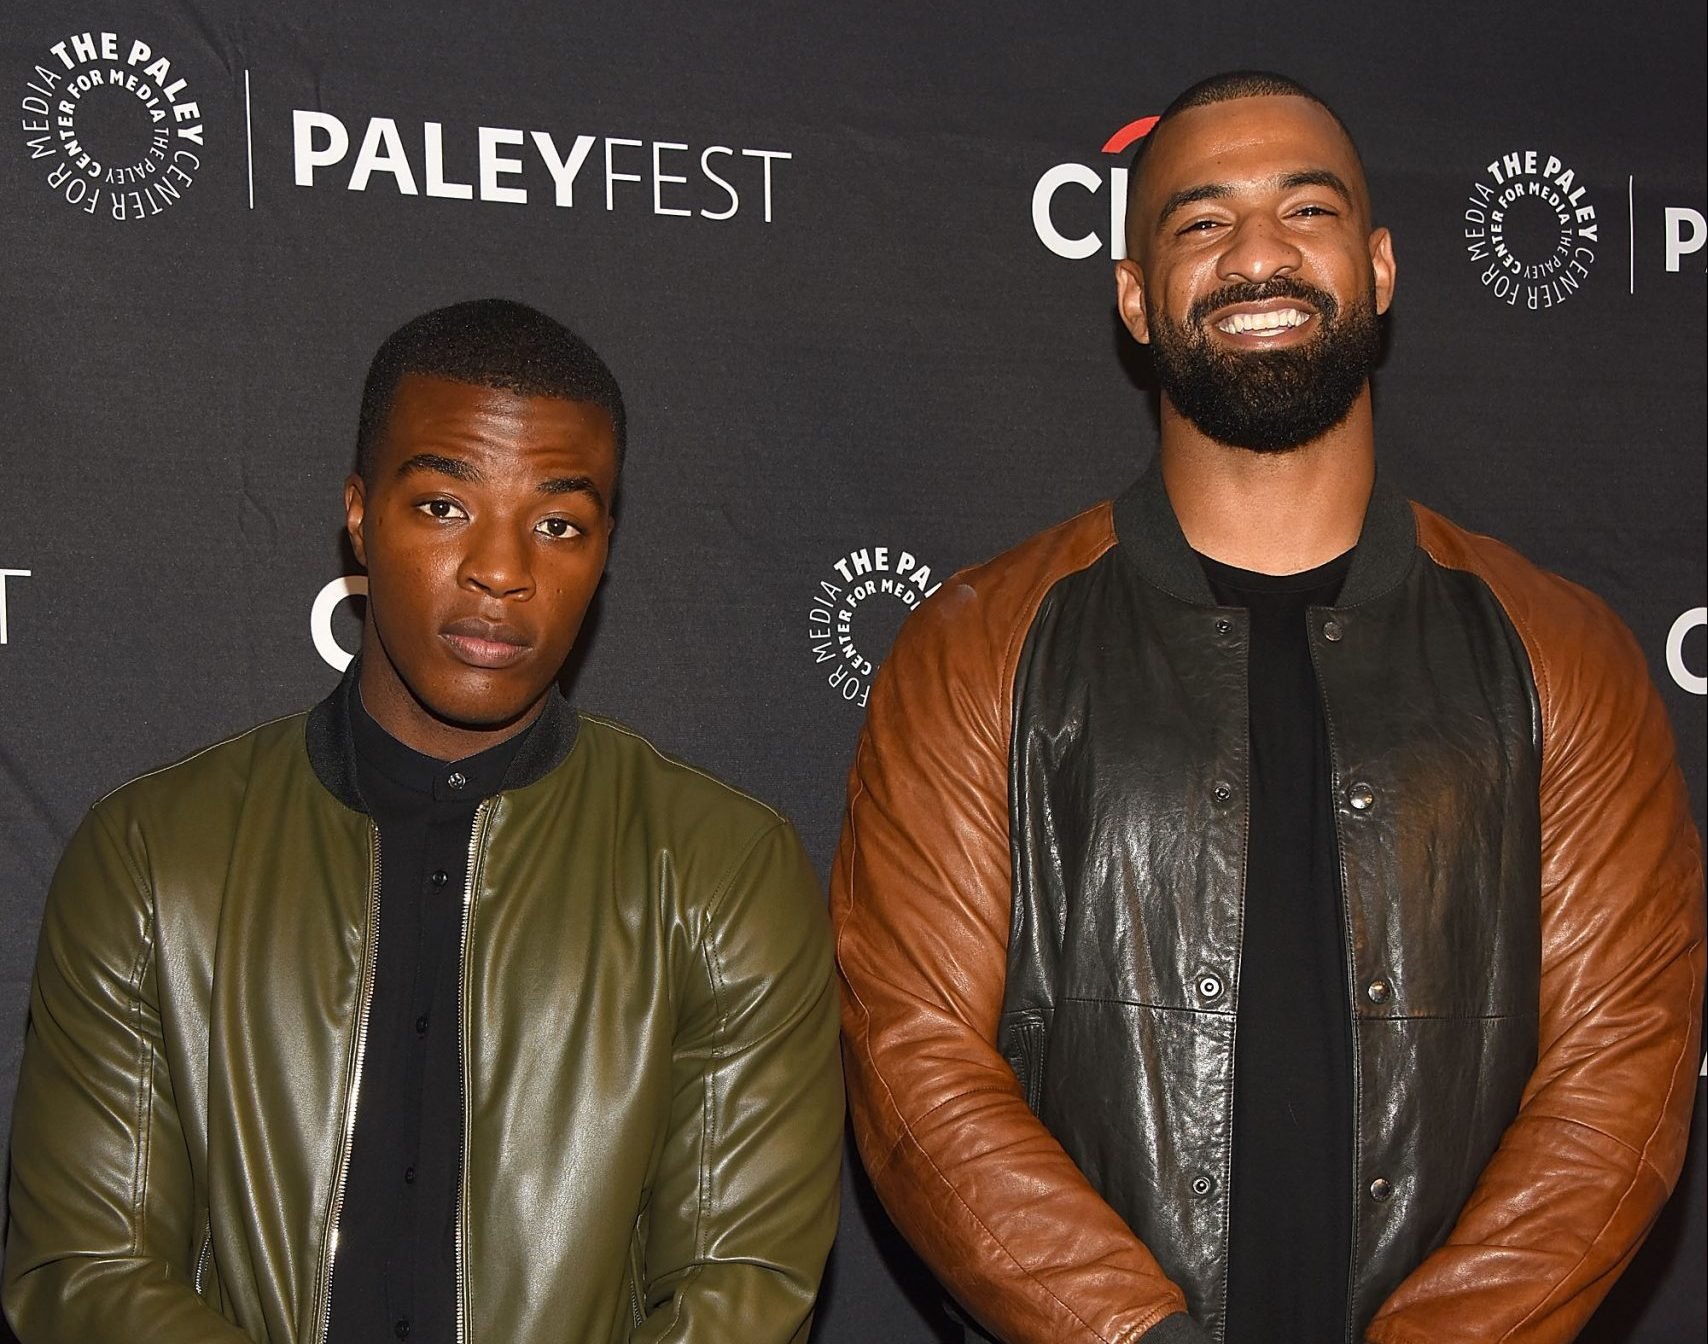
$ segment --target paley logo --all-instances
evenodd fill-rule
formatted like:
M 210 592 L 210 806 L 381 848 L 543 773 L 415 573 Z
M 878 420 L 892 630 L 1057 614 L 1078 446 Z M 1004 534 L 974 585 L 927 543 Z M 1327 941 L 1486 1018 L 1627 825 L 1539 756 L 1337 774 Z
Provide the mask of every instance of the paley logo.
M 172 59 L 147 41 L 106 31 L 87 31 L 54 43 L 24 82 L 21 124 L 31 161 L 42 161 L 46 185 L 71 207 L 123 221 L 151 218 L 178 202 L 200 172 L 205 145 L 202 113 Z
M 1053 254 L 1070 259 L 1084 259 L 1095 255 L 1107 244 L 1109 258 L 1119 260 L 1125 256 L 1125 224 L 1129 170 L 1117 157 L 1117 162 L 1098 167 L 1076 162 L 1060 163 L 1046 170 L 1039 178 L 1032 193 L 1032 220 L 1037 237 Z M 1153 129 L 1159 117 L 1152 115 L 1131 121 L 1108 138 L 1100 150 L 1105 156 L 1122 156 Z M 1096 196 L 1107 188 L 1107 240 L 1094 227 L 1073 236 L 1063 230 L 1072 227 L 1084 228 L 1090 221 L 1082 202 L 1071 202 L 1072 194 Z M 1067 208 L 1058 214 L 1058 197 L 1068 188 L 1073 188 Z M 1060 216 L 1077 207 L 1080 222 L 1069 226 Z
M 1499 301 L 1533 310 L 1555 308 L 1577 293 L 1595 261 L 1600 227 L 1596 207 L 1577 171 L 1558 156 L 1533 149 L 1510 150 L 1489 162 L 1472 186 L 1463 210 L 1465 249 L 1470 260 L 1479 267 L 1480 284 Z
M 1708 240 L 1708 221 L 1702 211 L 1688 207 L 1664 207 L 1664 257 L 1665 271 L 1676 274 L 1681 271 L 1684 256 L 1702 251 Z
M 565 137 L 548 131 L 492 126 L 447 129 L 442 122 L 428 121 L 401 126 L 395 117 L 370 116 L 356 139 L 343 118 L 323 110 L 292 110 L 293 178 L 299 188 L 335 184 L 359 193 L 380 182 L 402 195 L 519 204 L 548 199 L 558 207 L 574 208 L 578 184 L 583 187 L 582 203 L 602 197 L 604 210 L 647 209 L 654 215 L 726 220 L 757 210 L 768 225 L 774 218 L 774 164 L 794 158 L 791 151 L 581 134 Z
M 809 603 L 807 639 L 816 666 L 830 665 L 824 680 L 844 700 L 864 708 L 877 670 L 902 619 L 941 586 L 933 582 L 931 567 L 907 550 L 883 546 L 857 549 L 831 563 L 829 576 L 820 579 Z

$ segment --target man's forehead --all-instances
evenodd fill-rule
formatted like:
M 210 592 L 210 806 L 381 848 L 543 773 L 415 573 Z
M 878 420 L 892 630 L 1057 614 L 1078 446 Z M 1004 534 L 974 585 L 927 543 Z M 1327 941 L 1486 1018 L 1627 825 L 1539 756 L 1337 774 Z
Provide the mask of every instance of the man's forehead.
M 513 433 L 528 435 L 543 432 L 554 439 L 566 428 L 588 431 L 613 431 L 611 412 L 594 402 L 413 372 L 400 377 L 392 398 L 387 428 L 392 435 L 494 425 L 510 427 Z
M 379 447 L 388 472 L 398 472 L 423 453 L 439 462 L 447 456 L 479 461 L 481 474 L 508 467 L 523 474 L 551 469 L 553 461 L 615 458 L 615 434 L 610 412 L 595 403 L 493 387 L 430 375 L 411 373 L 399 380 Z
M 1368 200 L 1360 158 L 1344 128 L 1327 108 L 1311 99 L 1293 95 L 1274 94 L 1229 99 L 1183 110 L 1156 127 L 1140 161 L 1135 197 L 1151 213 L 1164 198 L 1182 188 L 1220 180 L 1227 174 L 1261 180 L 1324 169 L 1337 173 L 1361 199 Z

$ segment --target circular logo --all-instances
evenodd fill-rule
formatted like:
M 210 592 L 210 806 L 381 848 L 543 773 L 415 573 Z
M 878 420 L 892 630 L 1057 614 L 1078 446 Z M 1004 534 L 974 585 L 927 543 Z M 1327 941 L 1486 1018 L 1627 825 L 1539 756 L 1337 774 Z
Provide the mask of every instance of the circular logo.
M 1708 675 L 1693 669 L 1686 657 L 1685 645 L 1689 635 L 1708 626 L 1708 607 L 1698 606 L 1682 612 L 1670 628 L 1666 643 L 1665 653 L 1668 669 L 1675 682 L 1682 689 L 1697 696 L 1708 695 Z M 1700 657 L 1701 643 L 1699 639 L 1697 666 L 1701 665 Z
M 1594 262 L 1600 237 L 1596 208 L 1578 174 L 1558 156 L 1528 149 L 1511 151 L 1490 162 L 1471 188 L 1462 217 L 1467 255 L 1479 268 L 1481 285 L 1498 300 L 1510 306 L 1534 310 L 1555 308 L 1577 293 Z
M 351 598 L 365 598 L 368 591 L 368 581 L 365 575 L 339 577 L 325 584 L 316 595 L 311 606 L 310 619 L 310 636 L 316 651 L 326 663 L 339 673 L 345 672 L 355 656 L 338 642 L 334 628 L 334 614 L 342 603 Z
M 941 585 L 933 582 L 931 568 L 909 551 L 882 546 L 857 549 L 831 563 L 829 576 L 820 579 L 809 607 L 807 637 L 815 667 L 824 677 L 827 685 L 847 702 L 865 707 L 876 672 L 904 618 Z
M 181 200 L 203 166 L 204 126 L 200 110 L 172 59 L 144 41 L 112 32 L 82 32 L 52 45 L 26 78 L 20 102 L 25 149 L 50 189 L 70 207 L 123 222 L 156 216 Z

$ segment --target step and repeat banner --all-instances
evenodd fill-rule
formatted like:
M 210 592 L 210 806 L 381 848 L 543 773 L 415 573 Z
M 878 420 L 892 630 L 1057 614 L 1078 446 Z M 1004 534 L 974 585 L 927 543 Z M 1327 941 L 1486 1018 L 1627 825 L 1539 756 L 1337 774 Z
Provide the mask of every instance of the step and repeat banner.
M 6 7 L 0 19 L 0 227 L 0 1116 L 10 1115 L 39 911 L 60 848 L 90 802 L 134 774 L 323 696 L 356 643 L 363 584 L 341 542 L 341 501 L 366 363 L 383 335 L 425 308 L 480 295 L 515 296 L 565 320 L 604 353 L 629 398 L 631 446 L 610 572 L 574 666 L 574 696 L 783 808 L 826 868 L 840 821 L 843 779 L 873 677 L 901 621 L 945 576 L 1119 490 L 1151 457 L 1157 432 L 1149 365 L 1114 319 L 1110 262 L 1120 255 L 1127 148 L 1177 91 L 1218 68 L 1274 67 L 1320 90 L 1354 128 L 1399 259 L 1399 290 L 1375 398 L 1382 469 L 1410 494 L 1604 595 L 1636 632 L 1672 715 L 1700 824 L 1704 797 L 1705 243 L 1704 8 L 1642 0 L 1583 12 L 1537 0 L 1498 6 L 1012 4 L 466 5 L 69 0 Z M 828 1344 L 949 1338 L 937 1294 L 853 1167 L 815 1339 Z M 1585 1339 L 1669 1343 L 1704 1334 L 1704 1161 L 1701 1107 L 1681 1191 Z

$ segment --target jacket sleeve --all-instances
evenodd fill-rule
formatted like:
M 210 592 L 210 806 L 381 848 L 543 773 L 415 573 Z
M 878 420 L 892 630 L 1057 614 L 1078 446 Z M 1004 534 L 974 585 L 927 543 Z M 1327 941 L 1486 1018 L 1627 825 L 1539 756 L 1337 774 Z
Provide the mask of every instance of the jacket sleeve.
M 1540 602 L 1501 585 L 1493 582 L 1529 649 L 1542 711 L 1542 952 L 1539 1057 L 1519 1110 L 1448 1237 L 1394 1292 L 1367 1332 L 1379 1344 L 1560 1344 L 1574 1338 L 1640 1245 L 1677 1179 L 1686 1148 L 1699 1059 L 1704 962 L 1701 854 L 1665 711 L 1635 640 L 1599 600 L 1562 582 Z
M 712 902 L 684 993 L 675 1039 L 671 1117 L 650 1206 L 644 1268 L 644 1317 L 631 1334 L 635 1344 L 724 1340 L 769 1344 L 806 1340 L 818 1285 L 836 1228 L 844 1109 L 836 1046 L 836 1019 L 827 923 L 817 878 L 790 826 L 780 822 L 758 837 Z
M 4 1293 L 6 1314 L 22 1344 L 133 1344 L 137 1340 L 169 1339 L 182 1344 L 241 1344 L 246 1337 L 200 1300 L 191 1282 L 201 1222 L 196 1213 L 190 1168 L 163 1046 L 155 979 L 153 906 L 142 869 L 98 808 L 73 836 L 52 883 L 44 917 L 14 1116 Z
M 955 578 L 908 622 L 877 679 L 850 780 L 847 818 L 832 878 L 832 909 L 842 987 L 845 1063 L 856 1139 L 873 1182 L 895 1223 L 966 1310 L 1010 1344 L 1169 1344 L 1206 1338 L 1185 1314 L 1184 1295 L 1026 1105 L 1016 1076 L 997 1048 L 1012 900 L 1007 781 L 1013 668 L 1036 597 L 991 610 L 990 596 Z

